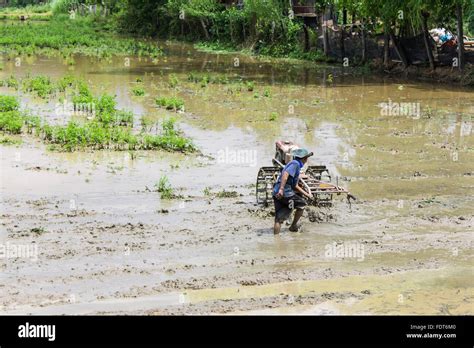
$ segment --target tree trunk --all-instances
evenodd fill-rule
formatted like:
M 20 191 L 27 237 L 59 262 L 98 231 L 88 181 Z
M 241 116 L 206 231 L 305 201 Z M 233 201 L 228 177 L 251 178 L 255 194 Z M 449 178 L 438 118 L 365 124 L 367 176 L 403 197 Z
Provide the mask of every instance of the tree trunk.
M 388 24 L 384 24 L 384 54 L 383 59 L 384 67 L 387 68 L 389 67 L 390 61 L 390 40 L 389 29 L 387 25 Z
M 456 6 L 457 24 L 458 46 L 458 66 L 460 71 L 463 71 L 464 67 L 464 48 L 463 29 L 462 8 L 461 4 L 458 2 Z
M 321 15 L 321 29 L 323 36 L 323 45 L 324 55 L 327 57 L 329 54 L 329 47 L 327 37 L 327 30 L 325 17 L 324 12 Z
M 235 39 L 234 38 L 233 27 L 233 23 L 230 19 L 229 26 L 229 28 L 231 41 L 233 44 Z
M 362 59 L 361 57 L 362 63 L 365 63 L 366 61 L 366 45 L 367 47 L 366 40 L 365 25 L 365 21 L 366 20 L 362 19 L 361 26 L 361 32 L 362 50 Z
M 394 45 L 395 50 L 397 54 L 400 58 L 402 62 L 404 68 L 407 68 L 408 66 L 408 62 L 405 54 L 402 47 L 401 47 L 392 30 L 390 29 L 389 28 L 390 38 Z
M 200 17 L 200 22 L 204 32 L 206 39 L 207 40 L 209 40 L 210 39 L 206 24 L 205 23 L 203 19 L 201 18 Z
M 435 68 L 435 64 L 432 50 L 429 39 L 429 34 L 427 25 L 428 13 L 424 12 L 422 14 L 422 26 L 424 42 L 426 50 L 427 55 L 429 60 L 430 67 L 433 71 Z
M 344 7 L 343 9 L 342 12 L 342 16 L 341 35 L 341 43 L 340 41 L 341 49 L 341 54 L 342 60 L 344 63 L 345 53 L 345 42 L 344 44 L 345 36 L 345 27 L 347 23 L 347 11 Z
M 345 28 L 343 24 L 341 27 L 341 34 L 340 32 L 341 37 L 340 37 L 341 55 L 342 61 L 344 61 L 345 55 L 346 57 L 345 46 L 345 42 L 344 44 L 345 36 Z
M 310 47 L 309 40 L 309 35 L 308 28 L 306 24 L 303 24 L 304 38 L 304 52 L 308 52 Z M 272 43 L 273 41 L 273 33 L 272 35 Z
M 328 57 L 329 55 L 329 44 L 327 27 L 327 23 L 325 19 L 325 13 L 324 11 L 321 17 L 322 29 L 323 47 L 325 56 Z

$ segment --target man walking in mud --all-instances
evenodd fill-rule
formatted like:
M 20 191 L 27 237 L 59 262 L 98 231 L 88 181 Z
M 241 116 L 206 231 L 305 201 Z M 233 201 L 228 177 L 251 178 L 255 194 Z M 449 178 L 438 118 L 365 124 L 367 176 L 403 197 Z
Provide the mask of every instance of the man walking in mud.
M 293 221 L 289 229 L 291 232 L 297 232 L 299 228 L 297 224 L 303 213 L 304 208 L 307 204 L 303 196 L 311 199 L 313 198 L 312 194 L 304 191 L 298 184 L 301 170 L 309 158 L 313 153 L 305 149 L 297 149 L 292 152 L 294 159 L 287 164 L 281 172 L 273 189 L 273 195 L 275 210 L 274 235 L 280 234 L 281 227 L 281 223 L 289 218 L 293 209 L 296 209 Z

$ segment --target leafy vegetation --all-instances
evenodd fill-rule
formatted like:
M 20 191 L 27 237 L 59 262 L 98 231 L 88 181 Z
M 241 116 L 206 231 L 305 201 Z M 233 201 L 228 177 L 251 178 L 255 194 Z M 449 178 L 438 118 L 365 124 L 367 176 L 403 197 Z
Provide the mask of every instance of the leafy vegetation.
M 133 86 L 131 90 L 133 95 L 136 96 L 143 96 L 145 95 L 145 91 L 143 87 L 141 86 Z
M 18 145 L 22 143 L 22 140 L 20 139 L 7 136 L 1 136 L 0 139 L 0 144 L 3 145 Z
M 0 130 L 9 133 L 13 134 L 17 134 L 21 133 L 21 130 L 23 126 L 23 118 L 19 111 L 7 111 L 5 112 L 0 112 Z
M 19 134 L 23 132 L 34 133 L 39 136 L 54 149 L 65 151 L 74 151 L 83 149 L 142 150 L 162 149 L 169 151 L 192 152 L 196 149 L 192 142 L 181 134 L 176 125 L 176 119 L 170 118 L 162 121 L 160 134 L 150 134 L 143 132 L 137 133 L 133 131 L 133 113 L 116 109 L 116 102 L 114 97 L 105 94 L 97 98 L 92 97 L 96 104 L 96 116 L 90 120 L 71 120 L 65 125 L 51 125 L 46 122 L 42 122 L 39 118 L 23 114 L 19 110 L 19 104 L 16 98 L 8 96 L 0 96 L 0 131 L 4 133 Z M 88 89 L 82 87 L 82 94 L 89 95 Z
M 161 199 L 172 199 L 175 197 L 172 186 L 171 185 L 167 176 L 161 176 L 159 180 L 155 185 L 155 187 L 160 194 Z
M 226 191 L 225 189 L 221 191 L 216 193 L 216 197 L 221 198 L 234 198 L 239 196 L 238 192 L 234 191 Z
M 196 0 L 161 0 L 151 3 L 138 0 L 116 1 L 110 7 L 116 10 L 117 30 L 145 35 L 158 35 L 183 39 L 199 43 L 199 47 L 212 50 L 233 51 L 244 49 L 261 55 L 322 61 L 335 58 L 323 46 L 326 35 L 319 20 L 322 16 L 333 21 L 337 26 L 353 24 L 349 36 L 356 35 L 360 37 L 368 33 L 389 35 L 391 30 L 399 38 L 416 36 L 423 32 L 422 24 L 425 16 L 429 28 L 442 26 L 456 33 L 457 6 L 461 7 L 465 32 L 474 36 L 474 0 L 449 0 L 445 1 L 431 0 L 398 0 L 392 1 L 370 0 L 322 0 L 308 1 L 302 0 L 289 2 L 282 0 L 245 0 L 242 6 L 237 5 L 238 1 Z M 312 25 L 308 25 L 308 21 L 296 16 L 296 8 L 291 8 L 291 4 L 305 6 L 319 19 Z M 357 52 L 357 62 L 362 65 L 365 63 L 365 53 Z M 339 39 L 334 35 L 330 46 L 334 47 L 339 45 Z M 362 33 L 360 24 L 364 25 Z M 232 6 L 225 5 L 233 2 Z
M 78 17 L 72 21 L 67 15 L 54 16 L 48 23 L 29 22 L 27 26 L 19 22 L 0 25 L 0 53 L 5 53 L 15 55 L 54 54 L 61 55 L 66 58 L 76 53 L 102 58 L 108 58 L 114 55 L 133 55 L 153 57 L 161 56 L 161 51 L 154 42 L 150 41 L 119 37 L 105 27 L 104 24 L 87 17 Z
M 52 14 L 51 9 L 51 4 L 47 2 L 42 4 L 37 4 L 33 2 L 27 3 L 22 1 L 10 0 L 9 3 L 9 7 L 0 8 L 0 19 L 5 19 L 18 20 L 23 15 L 25 19 L 32 20 L 49 20 Z
M 160 98 L 156 98 L 156 104 L 159 106 L 169 110 L 175 110 L 175 111 L 179 110 L 183 110 L 184 106 L 184 101 L 181 99 L 177 97 L 162 97 Z
M 40 75 L 32 78 L 28 78 L 23 80 L 23 89 L 28 92 L 35 92 L 38 96 L 42 98 L 46 98 L 56 90 L 56 86 L 52 82 L 49 77 Z
M 12 96 L 10 96 L 0 95 L 0 112 L 5 112 L 14 111 L 18 110 L 19 106 L 19 104 L 16 98 Z
M 322 15 L 331 20 L 336 26 L 353 24 L 350 35 L 361 37 L 370 32 L 372 36 L 379 34 L 394 34 L 397 39 L 416 36 L 423 32 L 423 24 L 425 20 L 429 28 L 442 26 L 456 33 L 457 9 L 461 10 L 466 35 L 474 35 L 474 0 L 449 0 L 441 2 L 437 0 L 398 0 L 392 1 L 370 0 L 317 0 L 313 1 L 297 0 L 289 3 L 306 7 L 318 20 L 310 25 L 295 14 L 295 10 L 286 0 L 245 0 L 242 7 L 235 1 L 201 0 L 160 0 L 154 1 L 130 0 L 55 0 L 50 4 L 38 5 L 32 0 L 11 0 L 10 5 L 28 7 L 0 9 L 0 15 L 26 13 L 51 18 L 47 25 L 31 22 L 24 26 L 19 23 L 0 26 L 0 43 L 4 52 L 12 54 L 27 54 L 60 52 L 69 64 L 74 64 L 73 52 L 104 58 L 119 54 L 132 54 L 155 57 L 162 53 L 152 41 L 127 39 L 114 34 L 123 33 L 183 39 L 198 43 L 201 48 L 214 50 L 235 51 L 244 50 L 262 55 L 322 61 L 340 59 L 331 54 L 325 46 L 337 47 L 340 39 L 334 36 L 330 45 L 322 45 L 328 37 L 318 21 Z M 366 61 L 365 54 L 351 52 L 351 61 L 364 65 Z M 87 10 L 76 13 L 78 8 L 85 9 L 85 5 L 95 5 L 96 11 Z M 174 89 L 179 81 L 170 75 L 169 85 Z M 210 82 L 204 79 L 199 81 L 204 88 Z

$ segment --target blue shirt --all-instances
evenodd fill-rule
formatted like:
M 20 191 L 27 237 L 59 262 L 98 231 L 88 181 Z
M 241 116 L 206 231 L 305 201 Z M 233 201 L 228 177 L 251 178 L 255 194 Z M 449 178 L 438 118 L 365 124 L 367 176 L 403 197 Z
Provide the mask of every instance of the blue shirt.
M 289 176 L 285 185 L 284 190 L 284 197 L 291 197 L 295 195 L 294 189 L 298 182 L 301 168 L 305 165 L 299 160 L 295 159 L 288 163 L 284 168 L 280 174 L 274 186 L 273 191 L 273 195 L 276 196 L 280 188 L 281 183 L 281 179 L 284 172 L 288 172 Z

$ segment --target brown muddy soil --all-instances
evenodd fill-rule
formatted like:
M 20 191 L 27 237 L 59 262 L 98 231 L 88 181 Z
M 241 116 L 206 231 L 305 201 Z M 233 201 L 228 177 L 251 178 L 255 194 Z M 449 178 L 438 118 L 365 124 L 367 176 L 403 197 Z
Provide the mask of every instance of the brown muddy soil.
M 21 145 L 1 146 L 1 187 L 0 240 L 2 244 L 37 246 L 37 257 L 9 257 L 1 259 L 0 312 L 8 314 L 218 314 L 473 314 L 473 192 L 472 91 L 405 82 L 335 76 L 333 83 L 327 80 L 328 71 L 283 65 L 275 67 L 242 56 L 240 69 L 232 66 L 233 57 L 188 52 L 190 47 L 170 45 L 168 60 L 154 64 L 138 60 L 128 69 L 120 61 L 96 66 L 80 56 L 71 72 L 53 59 L 35 59 L 19 70 L 7 64 L 0 78 L 29 71 L 60 77 L 68 72 L 86 77 L 96 89 L 116 92 L 120 105 L 131 109 L 137 114 L 160 119 L 170 114 L 153 106 L 154 96 L 175 94 L 185 99 L 186 112 L 179 115 L 182 130 L 195 141 L 202 154 L 173 154 L 156 151 L 135 153 L 106 151 L 63 153 L 49 151 L 39 140 L 25 135 Z M 332 210 L 307 209 L 300 233 L 290 233 L 286 225 L 279 236 L 272 235 L 272 209 L 255 205 L 254 189 L 258 167 L 270 164 L 275 139 L 290 138 L 316 152 L 311 164 L 326 163 L 342 185 L 349 188 L 358 199 L 350 208 L 340 196 Z M 200 86 L 187 81 L 188 72 L 217 72 L 256 81 L 256 91 L 231 92 L 221 85 Z M 383 115 L 378 104 L 391 102 L 420 102 L 422 115 Z M 161 175 L 167 175 L 181 199 L 163 200 L 152 188 Z M 20 94 L 23 105 L 57 121 L 51 111 L 56 100 L 39 101 Z M 218 150 L 235 151 L 242 148 L 256 155 L 255 160 L 239 163 L 218 160 Z M 129 96 L 129 88 L 138 77 L 143 78 L 148 95 L 142 99 Z M 172 92 L 167 85 L 169 73 L 176 74 L 181 83 Z M 354 252 L 340 255 L 329 252 L 340 246 L 354 247 Z M 267 118 L 271 111 L 279 113 L 276 122 Z M 13 94 L 8 88 L 1 88 L 0 93 Z M 267 88 L 271 97 L 262 97 Z

